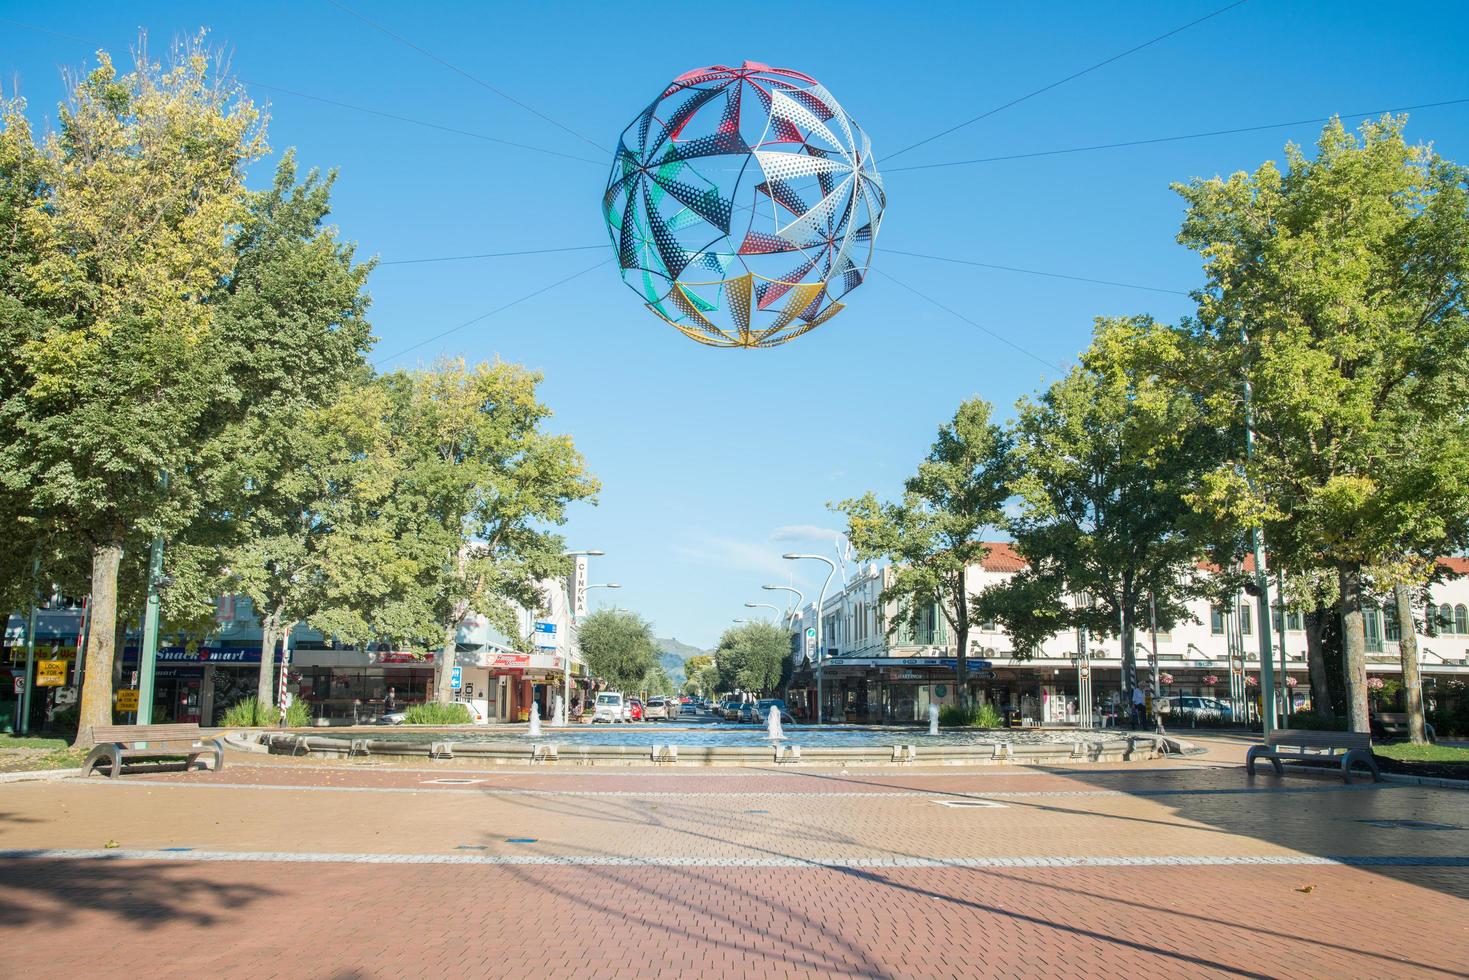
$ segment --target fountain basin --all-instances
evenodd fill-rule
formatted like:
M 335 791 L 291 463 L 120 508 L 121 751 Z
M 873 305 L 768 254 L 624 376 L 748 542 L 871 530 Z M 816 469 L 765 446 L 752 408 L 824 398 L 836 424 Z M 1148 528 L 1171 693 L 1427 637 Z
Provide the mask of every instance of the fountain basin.
M 978 764 L 1068 765 L 1091 762 L 1115 762 L 1156 757 L 1162 750 L 1162 741 L 1148 734 L 1063 730 L 950 731 L 934 736 L 917 729 L 861 727 L 788 727 L 784 739 L 773 743 L 760 728 L 678 728 L 650 725 L 597 730 L 588 728 L 546 729 L 535 739 L 523 731 L 464 729 L 373 732 L 367 737 L 271 732 L 250 735 L 267 751 L 278 754 L 335 757 L 367 756 L 397 758 L 471 759 L 491 764 L 630 765 L 874 764 L 943 765 Z

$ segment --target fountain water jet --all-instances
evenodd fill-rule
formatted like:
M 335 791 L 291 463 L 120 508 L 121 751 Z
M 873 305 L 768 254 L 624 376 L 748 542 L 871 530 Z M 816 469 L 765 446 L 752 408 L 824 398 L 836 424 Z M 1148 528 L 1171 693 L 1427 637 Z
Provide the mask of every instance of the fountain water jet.
M 779 704 L 771 704 L 768 709 L 767 718 L 767 740 L 785 740 L 780 718 L 781 710 Z
M 937 704 L 930 703 L 928 710 L 929 718 L 929 735 L 936 736 L 939 734 L 939 719 L 940 711 Z
M 560 693 L 556 693 L 553 697 L 552 722 L 553 726 L 561 727 L 565 727 L 567 723 L 566 704 Z
M 541 721 L 539 715 L 539 706 L 538 701 L 533 701 L 529 714 L 529 729 L 528 734 L 532 737 L 541 737 Z

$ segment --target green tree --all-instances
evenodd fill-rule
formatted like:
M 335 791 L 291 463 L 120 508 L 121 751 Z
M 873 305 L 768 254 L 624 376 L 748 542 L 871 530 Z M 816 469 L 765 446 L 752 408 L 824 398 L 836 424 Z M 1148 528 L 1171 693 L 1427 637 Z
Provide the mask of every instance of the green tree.
M 16 378 L 8 385 L 7 426 L 25 457 L 19 477 L 31 509 L 84 541 L 91 552 L 93 625 L 88 646 L 77 742 L 88 744 L 93 726 L 110 721 L 118 571 L 128 534 L 167 534 L 183 526 L 199 505 L 198 452 L 214 412 L 230 398 L 229 377 L 219 357 L 210 299 L 234 261 L 229 235 L 245 218 L 244 167 L 265 149 L 259 114 L 237 87 L 214 76 L 208 55 L 196 44 L 181 46 L 168 70 L 146 63 L 120 77 L 104 53 L 97 69 L 75 83 L 59 113 L 59 129 L 40 146 L 36 163 L 43 178 L 19 218 L 34 256 L 18 272 L 26 281 L 21 297 L 41 324 L 11 350 Z
M 323 600 L 317 572 L 322 539 L 333 527 L 323 516 L 324 497 L 343 491 L 345 472 L 364 447 L 323 426 L 340 422 L 339 413 L 321 411 L 349 385 L 364 383 L 368 369 L 364 357 L 370 342 L 365 285 L 370 266 L 353 262 L 353 251 L 326 223 L 334 174 L 323 179 L 314 171 L 298 183 L 294 154 L 288 153 L 278 166 L 272 188 L 251 195 L 248 214 L 234 242 L 235 264 L 217 299 L 215 318 L 225 342 L 222 350 L 240 395 L 238 414 L 209 448 L 216 456 L 212 521 L 200 528 L 232 573 L 232 583 L 213 582 L 218 589 L 231 586 L 252 599 L 262 626 L 262 653 L 256 700 L 267 712 L 274 703 L 274 653 L 295 622 L 312 618 Z
M 698 673 L 707 667 L 712 666 L 714 662 L 714 658 L 708 655 L 698 654 L 687 658 L 684 667 L 686 676 L 692 678 Z
M 752 693 L 772 693 L 779 687 L 790 653 L 790 635 L 782 628 L 771 623 L 752 622 L 734 626 L 726 630 L 720 639 L 715 656 L 719 686 L 726 690 L 739 690 Z
M 1015 484 L 1023 506 L 1008 523 L 1017 549 L 1029 566 L 980 602 L 985 612 L 1005 621 L 1018 651 L 1065 627 L 1083 627 L 1097 636 L 1121 635 L 1124 692 L 1136 684 L 1135 633 L 1139 622 L 1146 622 L 1152 597 L 1161 629 L 1186 616 L 1186 600 L 1207 594 L 1208 584 L 1194 572 L 1205 539 L 1186 499 L 1201 472 L 1218 456 L 1218 434 L 1206 424 L 1201 402 L 1170 379 L 1185 351 L 1174 332 L 1145 317 L 1098 319 L 1093 342 L 1077 367 L 1034 400 L 1021 399 L 1016 426 L 1016 460 L 1022 472 Z M 1069 600 L 1084 593 L 1091 601 L 1081 606 Z
M 1190 182 L 1177 188 L 1189 206 L 1178 241 L 1203 255 L 1207 280 L 1192 333 L 1194 362 L 1221 419 L 1240 419 L 1245 380 L 1249 384 L 1257 443 L 1252 459 L 1242 459 L 1242 447 L 1205 480 L 1198 501 L 1215 512 L 1241 508 L 1264 528 L 1273 559 L 1291 570 L 1330 569 L 1338 579 L 1351 729 L 1366 732 L 1364 567 L 1461 542 L 1469 479 L 1466 457 L 1465 383 L 1469 346 L 1464 287 L 1469 267 L 1469 223 L 1465 170 L 1403 139 L 1404 118 L 1383 117 L 1350 134 L 1335 120 L 1324 128 L 1313 159 L 1294 145 L 1287 146 L 1285 172 L 1269 161 L 1252 173 Z
M 634 612 L 617 609 L 601 609 L 581 619 L 577 632 L 581 650 L 591 674 L 604 680 L 614 689 L 631 694 L 637 690 L 645 678 L 658 664 L 658 653 L 652 625 Z
M 974 621 L 969 585 L 969 569 L 982 561 L 988 550 L 983 543 L 984 534 L 1001 524 L 1014 475 L 1011 437 L 992 418 L 992 406 L 978 398 L 962 403 L 951 422 L 942 426 L 926 460 L 906 482 L 900 503 L 883 503 L 871 492 L 835 505 L 848 519 L 847 537 L 862 560 L 886 559 L 892 562 L 892 579 L 879 598 L 884 608 L 895 606 L 898 613 L 887 624 L 891 632 L 905 623 L 914 628 L 927 609 L 941 609 L 957 640 L 956 690 L 962 704 L 968 701 L 967 663 L 970 631 Z

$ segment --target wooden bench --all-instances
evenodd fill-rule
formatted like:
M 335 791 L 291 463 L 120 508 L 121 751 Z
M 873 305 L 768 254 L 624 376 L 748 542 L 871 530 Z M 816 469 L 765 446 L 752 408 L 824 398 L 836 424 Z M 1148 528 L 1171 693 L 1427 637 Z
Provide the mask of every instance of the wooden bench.
M 1375 783 L 1380 780 L 1380 774 L 1371 750 L 1371 737 L 1369 733 L 1297 730 L 1286 729 L 1273 731 L 1267 735 L 1265 744 L 1253 746 L 1248 750 L 1246 761 L 1247 774 L 1252 778 L 1255 773 L 1255 762 L 1258 757 L 1269 759 L 1277 775 L 1284 775 L 1281 759 L 1310 761 L 1339 759 L 1344 781 L 1350 782 L 1350 769 L 1355 762 L 1369 769 Z
M 110 762 L 110 777 L 119 777 L 124 761 L 168 759 L 181 756 L 187 758 L 186 768 L 191 768 L 200 756 L 212 755 L 214 771 L 222 769 L 224 760 L 222 747 L 215 740 L 204 741 L 202 732 L 198 724 L 161 724 L 125 726 L 105 725 L 93 727 L 93 737 L 96 745 L 87 757 L 82 769 L 82 777 L 87 777 L 100 764 Z
M 1375 715 L 1374 719 L 1384 735 L 1407 737 L 1409 733 L 1409 725 L 1407 713 L 1382 712 Z M 1430 743 L 1436 741 L 1436 734 L 1432 725 L 1425 720 L 1424 725 L 1425 736 Z

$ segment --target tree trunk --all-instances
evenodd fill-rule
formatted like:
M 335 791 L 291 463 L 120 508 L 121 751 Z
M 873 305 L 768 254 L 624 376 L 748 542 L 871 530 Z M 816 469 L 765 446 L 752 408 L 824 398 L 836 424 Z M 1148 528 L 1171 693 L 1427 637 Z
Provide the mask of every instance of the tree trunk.
M 1407 585 L 1399 583 L 1393 590 L 1400 634 L 1400 657 L 1405 708 L 1408 718 L 1410 741 L 1416 744 L 1426 743 L 1425 722 L 1415 625 L 1413 621 L 1410 590 Z
M 1132 593 L 1132 573 L 1124 572 L 1121 593 L 1121 627 L 1122 703 L 1128 713 L 1133 710 L 1132 692 L 1137 685 L 1137 668 L 1135 654 L 1135 642 L 1134 597 Z
M 261 660 L 258 671 L 257 686 L 257 721 L 269 715 L 269 711 L 274 705 L 274 669 L 275 651 L 279 638 L 279 610 L 275 610 L 262 618 Z
M 1362 598 L 1360 565 L 1351 563 L 1338 564 L 1341 600 L 1342 644 L 1347 697 L 1348 730 L 1355 732 L 1369 732 L 1370 727 L 1366 681 L 1365 648 L 1365 623 Z
M 1308 668 L 1312 703 L 1315 714 L 1322 719 L 1332 719 L 1334 715 L 1322 636 L 1322 620 L 1328 613 L 1324 607 L 1318 607 L 1304 615 L 1304 625 L 1306 637 Z
M 452 669 L 455 661 L 458 620 L 463 617 L 458 617 L 445 630 L 444 643 L 439 660 L 439 675 L 437 681 L 436 699 L 439 703 L 448 704 L 453 702 Z
M 956 637 L 958 644 L 958 651 L 956 661 L 956 702 L 961 708 L 965 708 L 969 705 L 968 688 L 968 671 L 967 656 L 969 629 L 967 623 L 956 628 Z
M 85 670 L 75 747 L 86 748 L 94 745 L 93 730 L 96 726 L 112 724 L 113 716 L 112 673 L 116 651 L 117 602 L 117 578 L 123 550 L 120 539 L 93 546 L 92 575 L 93 626 L 88 639 Z

